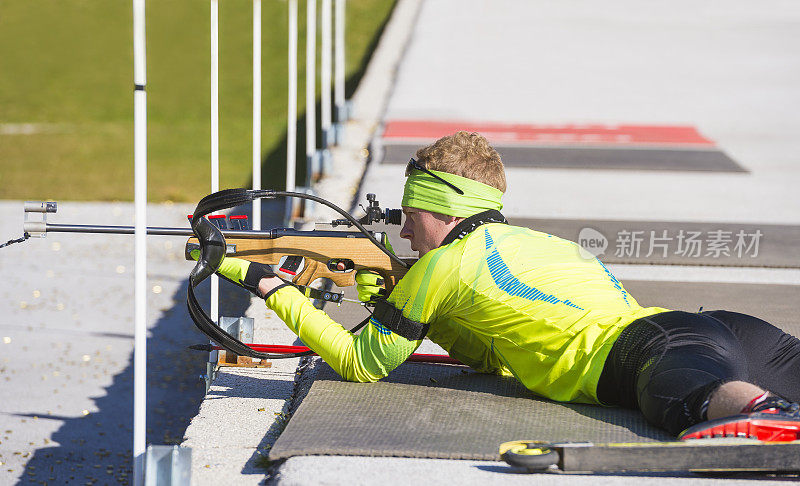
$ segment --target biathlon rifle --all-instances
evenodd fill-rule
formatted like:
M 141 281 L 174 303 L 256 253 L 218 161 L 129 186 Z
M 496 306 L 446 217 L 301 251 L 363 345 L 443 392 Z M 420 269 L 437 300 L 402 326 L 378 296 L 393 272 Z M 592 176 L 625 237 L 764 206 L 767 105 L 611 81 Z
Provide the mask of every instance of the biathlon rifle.
M 364 225 L 383 220 L 391 224 L 400 224 L 400 210 L 381 210 L 374 196 L 368 198 L 370 206 L 366 208 L 367 215 L 360 221 L 341 208 L 326 200 L 309 194 L 285 191 L 228 189 L 205 196 L 198 204 L 192 216 L 192 230 L 196 236 L 187 242 L 187 259 L 195 249 L 200 249 L 200 257 L 190 275 L 187 302 L 189 312 L 197 327 L 222 347 L 236 354 L 254 358 L 271 359 L 312 354 L 308 352 L 287 354 L 274 354 L 256 351 L 223 330 L 215 324 L 198 303 L 194 290 L 198 284 L 216 272 L 225 256 L 232 256 L 256 262 L 279 266 L 279 271 L 291 275 L 291 282 L 304 288 L 319 278 L 330 278 L 338 287 L 354 286 L 356 271 L 365 269 L 377 272 L 384 280 L 387 290 L 391 290 L 413 262 L 402 260 L 385 246 L 385 241 L 380 241 Z M 359 231 L 301 231 L 290 229 L 274 229 L 269 231 L 231 234 L 226 238 L 225 234 L 205 217 L 212 212 L 239 206 L 255 200 L 275 197 L 291 197 L 311 200 L 326 205 L 345 217 L 330 224 L 354 226 Z M 319 296 L 326 300 L 337 302 L 342 298 L 330 298 L 334 293 Z M 365 319 L 354 331 L 367 323 Z
M 414 261 L 400 259 L 387 249 L 385 234 L 369 231 L 363 226 L 383 221 L 389 224 L 401 224 L 401 211 L 394 209 L 382 210 L 373 193 L 367 195 L 369 206 L 365 208 L 366 215 L 358 220 L 326 200 L 303 193 L 268 191 L 262 195 L 255 191 L 231 189 L 212 194 L 201 200 L 192 218 L 192 228 L 196 236 L 188 241 L 186 247 L 186 259 L 193 260 L 191 253 L 205 245 L 207 252 L 216 251 L 208 256 L 209 262 L 221 260 L 223 244 L 225 255 L 274 266 L 294 283 L 304 288 L 321 278 L 328 278 L 339 287 L 355 286 L 355 275 L 358 270 L 369 269 L 379 273 L 390 291 Z M 278 228 L 265 231 L 233 232 L 224 232 L 217 226 L 201 218 L 211 212 L 232 207 L 256 198 L 271 198 L 277 196 L 300 197 L 320 202 L 339 211 L 345 218 L 332 221 L 331 226 L 354 226 L 360 231 L 302 231 L 289 228 Z M 339 303 L 341 293 L 324 297 L 314 296 L 323 300 Z M 219 242 L 220 236 L 225 242 Z
M 186 301 L 190 315 L 199 329 L 223 348 L 239 355 L 265 359 L 284 358 L 311 353 L 274 354 L 255 350 L 217 326 L 200 305 L 195 295 L 195 288 L 218 269 L 225 255 L 275 266 L 308 296 L 339 304 L 343 299 L 343 293 L 316 290 L 307 286 L 321 278 L 328 278 L 340 288 L 355 285 L 356 271 L 365 269 L 377 272 L 384 281 L 387 291 L 391 290 L 415 260 L 398 258 L 386 245 L 386 235 L 366 230 L 365 225 L 383 221 L 389 224 L 401 224 L 401 211 L 397 209 L 381 209 L 373 194 L 369 194 L 366 215 L 359 219 L 325 199 L 309 194 L 285 191 L 234 189 L 227 189 L 206 196 L 198 204 L 191 218 L 191 228 L 147 227 L 147 235 L 191 236 L 186 245 L 186 258 L 192 260 L 191 253 L 199 249 L 199 258 L 190 275 Z M 328 206 L 344 218 L 330 222 L 332 227 L 343 226 L 353 227 L 358 231 L 320 230 L 303 231 L 287 228 L 278 228 L 262 231 L 239 229 L 221 229 L 206 217 L 214 212 L 235 207 L 260 199 L 271 199 L 285 197 L 306 199 Z M 44 236 L 48 232 L 63 232 L 121 234 L 134 234 L 134 228 L 130 226 L 98 226 L 53 224 L 46 221 L 47 214 L 57 212 L 56 202 L 25 202 L 24 238 L 10 241 L 5 245 L 23 241 L 32 235 Z M 43 213 L 42 221 L 29 221 L 28 216 L 34 213 Z M 353 330 L 365 324 L 366 320 Z

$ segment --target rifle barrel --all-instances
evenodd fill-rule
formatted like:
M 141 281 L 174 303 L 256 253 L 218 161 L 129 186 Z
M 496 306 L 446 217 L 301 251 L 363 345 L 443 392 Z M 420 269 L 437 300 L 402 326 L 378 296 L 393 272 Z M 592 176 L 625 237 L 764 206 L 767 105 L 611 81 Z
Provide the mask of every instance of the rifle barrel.
M 235 230 L 225 229 L 221 230 L 226 238 L 274 239 L 284 236 L 306 236 L 352 238 L 364 238 L 365 236 L 359 232 L 327 230 L 302 231 L 291 228 L 277 228 L 263 231 L 247 230 Z M 134 226 L 84 225 L 46 223 L 40 222 L 25 222 L 22 229 L 29 233 L 47 233 L 51 232 L 74 233 L 112 234 L 134 234 Z M 150 235 L 195 237 L 192 228 L 165 227 L 147 227 L 147 234 Z
M 134 234 L 134 226 L 128 226 L 79 225 L 57 224 L 47 223 L 45 226 L 46 232 L 86 233 L 103 234 Z M 165 227 L 147 227 L 147 235 L 174 236 L 194 236 L 193 231 L 189 228 Z M 226 237 L 237 238 L 272 238 L 272 231 L 267 231 L 221 230 Z

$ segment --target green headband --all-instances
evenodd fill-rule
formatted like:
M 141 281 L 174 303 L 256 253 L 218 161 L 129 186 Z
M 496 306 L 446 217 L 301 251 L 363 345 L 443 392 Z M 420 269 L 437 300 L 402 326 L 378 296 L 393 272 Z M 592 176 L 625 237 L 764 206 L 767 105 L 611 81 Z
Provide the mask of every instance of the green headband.
M 459 195 L 452 189 L 430 175 L 415 169 L 406 180 L 402 205 L 457 217 L 467 217 L 491 209 L 500 210 L 503 206 L 500 200 L 503 194 L 500 190 L 477 181 L 449 173 L 438 171 L 430 171 L 464 191 L 464 195 Z

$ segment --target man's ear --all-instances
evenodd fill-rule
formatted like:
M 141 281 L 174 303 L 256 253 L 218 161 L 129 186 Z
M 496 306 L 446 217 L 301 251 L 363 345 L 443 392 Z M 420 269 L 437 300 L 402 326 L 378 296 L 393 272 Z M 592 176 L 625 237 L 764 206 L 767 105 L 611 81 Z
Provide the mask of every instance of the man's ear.
M 433 217 L 433 218 L 446 224 L 450 223 L 453 217 L 445 214 L 432 211 L 426 211 L 429 212 Z
M 457 224 L 461 222 L 465 218 L 461 217 L 450 216 L 450 220 L 449 223 L 453 223 Z
M 464 218 L 447 215 L 441 213 L 431 212 L 437 220 L 441 221 L 446 224 L 449 225 L 453 223 L 457 223 L 464 219 Z

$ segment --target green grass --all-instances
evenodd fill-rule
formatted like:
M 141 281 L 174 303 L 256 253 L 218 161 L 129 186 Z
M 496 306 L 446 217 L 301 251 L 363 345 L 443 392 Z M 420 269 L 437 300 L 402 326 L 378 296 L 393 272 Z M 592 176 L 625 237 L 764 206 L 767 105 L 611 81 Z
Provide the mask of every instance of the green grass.
M 0 0 L 0 199 L 131 200 L 133 196 L 133 94 L 132 13 L 131 0 Z M 196 201 L 210 191 L 210 51 L 209 2 L 205 0 L 150 0 L 147 5 L 148 192 L 150 201 Z M 220 187 L 239 187 L 251 184 L 252 148 L 252 3 L 248 0 L 220 0 Z M 285 181 L 288 1 L 262 0 L 262 187 L 282 188 Z M 347 2 L 347 92 L 353 93 L 395 2 L 386 0 L 360 0 Z M 303 130 L 305 47 L 305 2 L 300 0 L 299 45 L 299 153 L 298 182 L 305 179 Z M 16 124 L 34 124 L 36 131 L 30 134 L 8 134 L 8 129 Z

